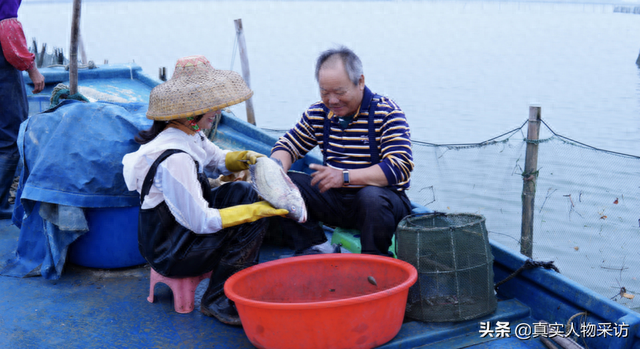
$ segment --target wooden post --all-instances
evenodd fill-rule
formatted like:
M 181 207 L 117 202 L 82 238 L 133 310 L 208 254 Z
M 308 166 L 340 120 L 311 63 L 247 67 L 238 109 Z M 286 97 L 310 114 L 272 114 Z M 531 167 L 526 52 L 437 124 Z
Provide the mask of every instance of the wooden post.
M 241 62 L 243 78 L 249 88 L 251 88 L 250 79 L 250 74 L 249 65 L 246 47 L 243 30 L 242 21 L 241 19 L 234 20 Z M 245 101 L 246 105 L 247 121 L 252 124 L 256 126 L 254 111 L 253 107 L 252 98 Z
M 524 172 L 522 175 L 523 179 L 522 206 L 521 244 L 521 253 L 530 258 L 532 257 L 533 235 L 533 222 L 535 205 L 535 199 L 536 185 L 538 173 L 537 166 L 539 132 L 541 117 L 541 107 L 530 106 L 528 124 L 528 130 Z
M 74 0 L 73 5 L 72 23 L 71 34 L 70 57 L 69 75 L 70 85 L 70 94 L 73 95 L 77 93 L 78 77 L 77 55 L 78 53 L 78 42 L 79 26 L 81 7 L 81 0 Z

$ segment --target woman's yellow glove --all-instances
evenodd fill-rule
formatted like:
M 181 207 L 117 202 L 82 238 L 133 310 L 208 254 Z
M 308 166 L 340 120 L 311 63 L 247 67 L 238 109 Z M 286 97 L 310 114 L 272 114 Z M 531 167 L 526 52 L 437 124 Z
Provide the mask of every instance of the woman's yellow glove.
M 251 165 L 256 163 L 257 158 L 261 157 L 265 157 L 265 155 L 249 150 L 243 151 L 233 151 L 226 154 L 225 159 L 225 165 L 228 170 L 233 172 L 237 172 L 248 169 L 250 164 Z
M 275 209 L 272 205 L 265 201 L 260 201 L 252 204 L 239 205 L 221 209 L 219 211 L 222 222 L 222 227 L 225 228 L 245 223 L 250 223 L 262 218 L 276 216 L 285 216 L 290 212 L 285 209 Z

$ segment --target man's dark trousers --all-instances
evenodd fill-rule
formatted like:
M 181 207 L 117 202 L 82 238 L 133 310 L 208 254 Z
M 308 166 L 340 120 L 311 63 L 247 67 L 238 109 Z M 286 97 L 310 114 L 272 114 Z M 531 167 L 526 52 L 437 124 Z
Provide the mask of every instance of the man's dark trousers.
M 307 221 L 301 224 L 289 219 L 281 219 L 281 227 L 285 235 L 290 237 L 295 250 L 299 252 L 312 246 L 326 242 L 326 237 L 320 223 L 330 226 L 360 230 L 362 253 L 369 254 L 386 255 L 389 248 L 398 223 L 412 211 L 410 201 L 404 192 L 399 192 L 392 186 L 384 187 L 368 186 L 360 189 L 342 188 L 331 189 L 324 193 L 320 193 L 318 186 L 311 186 L 311 176 L 307 174 L 298 172 L 288 172 L 289 176 L 300 190 L 308 210 Z

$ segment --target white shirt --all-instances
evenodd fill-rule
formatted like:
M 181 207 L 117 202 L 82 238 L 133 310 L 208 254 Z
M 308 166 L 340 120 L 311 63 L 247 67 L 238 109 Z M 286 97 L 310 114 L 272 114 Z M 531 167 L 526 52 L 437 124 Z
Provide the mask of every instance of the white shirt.
M 206 170 L 215 174 L 230 174 L 225 165 L 225 156 L 229 151 L 221 149 L 204 136 L 201 131 L 193 135 L 189 135 L 183 131 L 171 127 L 164 130 L 150 142 L 141 146 L 138 151 L 124 155 L 123 162 L 123 175 L 128 189 L 141 192 L 144 179 L 152 164 L 167 149 L 180 149 L 187 153 L 177 153 L 168 157 L 159 165 L 148 195 L 144 199 L 141 209 L 150 209 L 165 201 L 168 207 L 178 223 L 198 234 L 207 234 L 214 233 L 222 229 L 222 224 L 219 210 L 208 207 L 208 202 L 204 199 L 201 186 L 197 179 L 197 175 L 194 160 L 198 161 L 200 167 L 197 172 Z

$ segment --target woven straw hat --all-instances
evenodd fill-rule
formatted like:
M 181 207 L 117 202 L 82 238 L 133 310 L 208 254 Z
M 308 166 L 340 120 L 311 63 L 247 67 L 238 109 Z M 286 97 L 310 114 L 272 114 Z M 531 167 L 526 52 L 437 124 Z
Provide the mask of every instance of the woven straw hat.
M 238 73 L 231 71 L 214 69 L 204 56 L 199 55 L 181 58 L 177 61 L 174 73 L 170 80 L 153 88 L 150 94 L 149 108 L 146 115 L 148 119 L 159 120 L 171 120 L 204 114 L 210 111 L 218 110 L 244 101 L 250 98 L 253 93 L 248 87 Z

